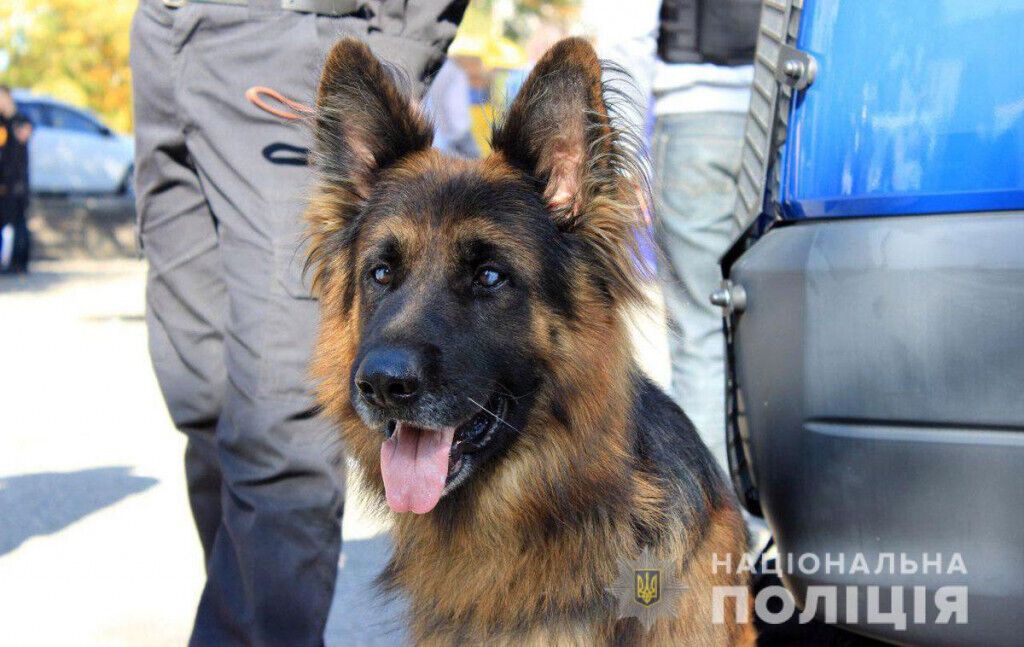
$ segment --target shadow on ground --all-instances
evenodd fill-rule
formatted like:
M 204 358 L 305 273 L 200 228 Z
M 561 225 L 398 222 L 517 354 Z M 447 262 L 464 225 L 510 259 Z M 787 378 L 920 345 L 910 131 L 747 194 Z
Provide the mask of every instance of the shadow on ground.
M 34 271 L 27 275 L 0 275 L 0 294 L 31 293 L 43 292 L 55 287 L 74 277 L 73 273 L 48 271 Z
M 83 321 L 91 323 L 106 323 L 110 322 L 131 323 L 145 323 L 145 315 L 141 314 L 104 314 L 102 315 L 94 315 L 82 317 Z
M 381 534 L 370 538 L 355 540 L 349 539 L 344 541 L 342 565 L 339 572 L 332 608 L 325 634 L 326 647 L 339 647 L 343 645 L 358 645 L 362 647 L 403 645 L 408 643 L 404 615 L 406 608 L 404 600 L 380 594 L 372 582 L 384 567 L 391 550 L 390 537 L 386 534 Z
M 0 274 L 0 296 L 24 294 L 42 294 L 48 291 L 60 288 L 65 284 L 77 282 L 88 281 L 93 284 L 121 279 L 132 276 L 136 269 L 130 266 L 114 267 L 116 268 L 105 267 L 101 270 L 93 269 L 101 266 L 88 262 L 67 264 L 63 263 L 45 262 L 41 263 L 32 263 L 29 274 Z M 117 318 L 114 314 L 110 319 Z
M 126 466 L 114 466 L 69 472 L 48 472 L 0 477 L 0 556 L 12 551 L 31 537 L 55 533 L 90 514 L 113 504 L 131 495 L 144 491 L 157 483 L 156 479 L 132 474 L 131 468 Z

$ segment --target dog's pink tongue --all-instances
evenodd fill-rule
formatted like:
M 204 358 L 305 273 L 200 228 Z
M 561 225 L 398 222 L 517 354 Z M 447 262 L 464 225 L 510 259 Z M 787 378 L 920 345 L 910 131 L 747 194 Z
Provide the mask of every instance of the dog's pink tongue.
M 424 429 L 399 422 L 391 438 L 381 445 L 381 468 L 388 505 L 395 512 L 413 512 L 419 514 L 427 513 L 435 507 L 441 496 L 448 473 L 449 455 L 456 428 L 437 430 Z

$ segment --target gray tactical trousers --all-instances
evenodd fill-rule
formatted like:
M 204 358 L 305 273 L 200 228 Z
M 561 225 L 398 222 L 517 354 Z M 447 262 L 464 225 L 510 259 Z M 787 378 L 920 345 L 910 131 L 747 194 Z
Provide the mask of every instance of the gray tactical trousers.
M 319 311 L 303 278 L 302 211 L 311 178 L 306 162 L 307 128 L 262 113 L 242 96 L 251 85 L 268 85 L 299 101 L 312 102 L 324 55 L 339 35 L 367 30 L 358 20 L 272 10 L 270 1 L 254 7 L 195 4 L 170 9 L 157 0 L 141 0 L 132 28 L 131 66 L 133 71 L 137 141 L 136 186 L 141 239 L 149 264 L 146 300 L 150 350 L 157 377 L 175 425 L 188 436 L 185 465 L 190 503 L 206 559 L 207 581 L 198 607 L 191 645 L 320 645 L 336 579 L 343 500 L 340 449 L 327 422 L 317 416 L 307 372 Z

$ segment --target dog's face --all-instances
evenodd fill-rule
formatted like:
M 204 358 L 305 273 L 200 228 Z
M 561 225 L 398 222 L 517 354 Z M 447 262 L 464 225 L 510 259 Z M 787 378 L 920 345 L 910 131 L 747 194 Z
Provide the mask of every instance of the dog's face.
M 377 431 L 384 442 L 380 463 L 390 505 L 397 511 L 425 512 L 435 505 L 441 492 L 457 488 L 482 464 L 506 446 L 525 422 L 532 393 L 537 390 L 538 370 L 530 331 L 534 298 L 553 297 L 565 290 L 565 278 L 555 259 L 543 263 L 544 252 L 558 236 L 538 196 L 519 182 L 488 178 L 468 165 L 451 170 L 452 161 L 426 155 L 416 166 L 383 174 L 368 203 L 353 262 L 361 335 L 350 373 L 350 402 L 366 426 Z
M 341 423 L 348 445 L 372 478 L 379 477 L 392 510 L 429 513 L 444 496 L 494 470 L 495 461 L 525 433 L 535 433 L 538 402 L 550 414 L 556 370 L 574 326 L 589 325 L 581 316 L 603 319 L 623 301 L 637 296 L 633 279 L 631 186 L 601 94 L 600 68 L 590 46 L 579 40 L 562 41 L 540 62 L 493 138 L 494 153 L 480 163 L 451 159 L 431 150 L 431 130 L 366 47 L 355 40 L 344 40 L 329 55 L 318 97 L 316 132 L 321 181 L 310 214 L 313 230 L 312 260 L 324 310 L 317 365 L 323 406 Z M 586 314 L 602 307 L 606 314 Z

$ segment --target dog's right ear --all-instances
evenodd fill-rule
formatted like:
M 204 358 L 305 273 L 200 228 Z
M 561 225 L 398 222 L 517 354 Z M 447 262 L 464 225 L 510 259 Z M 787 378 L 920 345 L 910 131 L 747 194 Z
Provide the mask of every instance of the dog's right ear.
M 371 194 L 373 183 L 379 173 L 409 154 L 428 149 L 432 143 L 433 133 L 426 120 L 398 88 L 391 74 L 361 41 L 347 37 L 336 44 L 327 58 L 319 87 L 314 116 L 314 158 L 319 177 L 307 214 L 310 244 L 306 267 L 313 270 L 313 289 L 320 294 L 329 277 L 341 291 L 343 308 L 347 310 L 353 303 L 354 287 L 348 266 L 354 253 L 350 246 L 358 221 L 357 215 Z
M 398 88 L 392 75 L 360 40 L 346 37 L 336 44 L 327 57 L 319 86 L 315 115 L 315 153 L 322 180 L 336 190 L 342 185 L 358 200 L 367 199 L 373 176 L 408 154 L 429 148 L 433 137 L 432 129 L 411 102 Z

